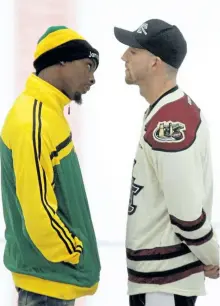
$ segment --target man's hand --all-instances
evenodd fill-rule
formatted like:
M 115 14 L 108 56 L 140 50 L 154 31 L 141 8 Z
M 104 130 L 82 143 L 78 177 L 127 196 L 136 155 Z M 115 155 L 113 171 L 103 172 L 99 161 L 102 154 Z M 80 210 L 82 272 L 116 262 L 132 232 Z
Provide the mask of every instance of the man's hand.
M 219 266 L 214 266 L 208 265 L 210 266 L 204 266 L 204 268 L 205 276 L 210 278 L 213 279 L 218 279 L 220 276 Z

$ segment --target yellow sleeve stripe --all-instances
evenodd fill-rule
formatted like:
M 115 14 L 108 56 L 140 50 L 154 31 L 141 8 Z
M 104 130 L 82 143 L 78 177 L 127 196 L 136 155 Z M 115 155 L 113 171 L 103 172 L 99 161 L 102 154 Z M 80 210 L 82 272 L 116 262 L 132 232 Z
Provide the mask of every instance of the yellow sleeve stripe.
M 53 208 L 48 204 L 46 197 L 47 191 L 46 180 L 46 176 L 44 170 L 42 172 L 40 165 L 39 166 L 39 161 L 41 153 L 41 131 L 42 125 L 41 118 L 42 106 L 42 102 L 38 102 L 37 100 L 34 101 L 33 112 L 33 129 L 32 134 L 34 151 L 36 168 L 38 178 L 40 194 L 42 203 L 47 214 L 51 221 L 51 225 L 65 245 L 67 249 L 69 254 L 73 254 L 75 252 L 75 248 L 73 243 L 70 238 L 65 231 L 65 229 L 53 218 L 53 214 L 55 214 L 55 212 Z M 43 181 L 42 178 L 42 174 L 43 176 Z

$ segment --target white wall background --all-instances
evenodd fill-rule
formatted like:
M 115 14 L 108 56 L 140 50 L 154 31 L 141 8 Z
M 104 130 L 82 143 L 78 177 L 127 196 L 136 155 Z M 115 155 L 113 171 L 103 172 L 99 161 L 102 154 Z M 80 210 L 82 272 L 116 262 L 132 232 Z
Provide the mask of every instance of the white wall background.
M 14 9 L 13 11 L 14 5 L 13 0 L 9 0 L 5 1 L 0 1 L 0 35 L 1 39 L 0 56 L 0 91 L 1 95 L 0 102 L 0 131 L 6 115 L 13 102 L 14 96 L 14 80 L 13 76 L 14 58 L 14 25 L 13 18 L 14 20 Z M 5 229 L 3 218 L 1 200 L 0 196 L 0 241 L 4 235 L 4 227 Z
M 215 192 L 213 218 L 214 222 L 220 221 L 220 188 L 219 131 L 218 124 L 220 107 L 219 90 L 219 77 L 220 63 L 219 59 L 220 49 L 220 25 L 218 21 L 219 4 L 217 0 L 204 1 L 194 0 L 187 0 L 183 2 L 176 0 L 158 0 L 154 5 L 152 1 L 140 0 L 135 1 L 121 0 L 107 0 L 103 1 L 97 0 L 90 1 L 86 0 L 78 0 L 77 16 L 78 16 L 77 24 L 80 31 L 100 52 L 100 66 L 96 74 L 97 84 L 84 98 L 85 102 L 82 111 L 83 123 L 82 141 L 83 145 L 82 154 L 83 161 L 82 165 L 94 220 L 99 239 L 112 242 L 123 241 L 125 232 L 125 225 L 127 214 L 128 197 L 131 177 L 131 168 L 138 138 L 143 114 L 148 104 L 139 95 L 138 88 L 129 86 L 124 83 L 124 65 L 120 58 L 126 47 L 116 41 L 113 32 L 113 26 L 123 27 L 133 31 L 145 21 L 151 18 L 160 18 L 177 25 L 186 37 L 188 44 L 188 54 L 179 75 L 179 84 L 195 101 L 202 109 L 209 123 L 212 139 L 212 147 L 214 166 Z
M 215 184 L 214 195 L 213 221 L 215 226 L 219 226 L 220 220 L 220 165 L 219 152 L 220 148 L 219 123 L 220 100 L 219 95 L 219 79 L 220 63 L 219 59 L 220 45 L 219 2 L 215 0 L 204 1 L 196 0 L 188 0 L 184 2 L 177 0 L 159 0 L 155 2 L 144 0 L 111 0 L 99 1 L 77 0 L 77 25 L 79 30 L 100 52 L 100 66 L 96 74 L 97 84 L 84 98 L 85 102 L 81 109 L 82 125 L 81 135 L 82 139 L 81 159 L 83 172 L 89 198 L 96 231 L 98 235 L 102 265 L 100 289 L 94 297 L 86 299 L 86 306 L 100 305 L 111 306 L 116 304 L 122 306 L 128 305 L 126 294 L 126 281 L 127 277 L 124 250 L 124 240 L 132 164 L 138 139 L 144 111 L 147 107 L 147 103 L 139 95 L 138 88 L 127 86 L 124 82 L 124 65 L 120 58 L 126 48 L 115 39 L 113 32 L 113 26 L 123 27 L 133 31 L 145 21 L 151 18 L 160 18 L 177 25 L 186 37 L 188 44 L 188 54 L 180 71 L 178 80 L 179 86 L 193 98 L 203 111 L 209 124 L 211 133 L 214 175 Z M 207 280 L 207 296 L 198 300 L 198 306 L 213 304 L 218 295 L 219 282 Z
M 177 24 L 184 34 L 188 42 L 188 54 L 179 75 L 179 85 L 188 93 L 202 109 L 209 123 L 211 132 L 214 169 L 215 189 L 213 219 L 214 223 L 220 221 L 220 181 L 219 140 L 218 117 L 220 107 L 218 94 L 219 88 L 218 72 L 220 68 L 220 62 L 218 58 L 220 51 L 220 25 L 218 21 L 218 0 L 212 0 L 202 3 L 198 0 L 193 1 L 185 0 L 185 6 L 180 7 L 178 0 L 157 1 L 157 5 L 145 0 L 131 1 L 102 0 L 77 0 L 77 28 L 100 52 L 100 66 L 96 73 L 97 84 L 84 98 L 84 104 L 81 108 L 82 120 L 81 141 L 82 145 L 81 154 L 82 168 L 95 224 L 99 239 L 107 241 L 123 241 L 124 237 L 132 164 L 140 129 L 143 113 L 147 106 L 143 98 L 139 96 L 138 88 L 125 85 L 124 80 L 124 65 L 120 58 L 126 48 L 116 40 L 113 33 L 113 25 L 120 26 L 132 30 L 136 29 L 140 24 L 150 18 L 161 18 L 169 22 Z M 1 83 L 0 129 L 6 114 L 14 100 L 13 53 L 14 43 L 13 0 L 8 0 L 0 4 L 1 13 L 0 24 L 1 46 L 0 50 L 1 64 L 1 72 L 0 77 Z M 0 212 L 0 237 L 4 229 L 2 214 Z
M 80 134 L 80 159 L 93 219 L 99 242 L 102 264 L 102 280 L 98 294 L 91 298 L 86 299 L 86 306 L 111 305 L 127 306 L 124 241 L 130 183 L 131 179 L 131 170 L 142 121 L 143 113 L 147 107 L 147 103 L 139 95 L 138 88 L 127 86 L 124 82 L 124 65 L 120 58 L 125 49 L 114 37 L 113 26 L 119 26 L 132 30 L 136 29 L 143 22 L 151 18 L 161 18 L 180 27 L 188 42 L 188 54 L 179 75 L 179 84 L 195 101 L 202 109 L 209 123 L 212 141 L 215 187 L 213 218 L 215 224 L 220 223 L 220 162 L 219 155 L 220 145 L 219 124 L 220 100 L 219 96 L 220 44 L 219 4 L 218 0 L 201 1 L 197 0 L 185 0 L 185 2 L 177 0 L 159 0 L 155 2 L 144 0 L 77 0 L 77 28 L 100 52 L 100 66 L 96 74 L 97 85 L 84 97 L 84 104 L 79 111 L 82 119 Z M 13 52 L 14 46 L 13 0 L 0 1 L 0 28 L 1 46 L 0 50 L 1 66 L 0 80 L 1 88 L 0 115 L 0 128 L 14 98 L 13 69 Z M 0 241 L 4 234 L 4 224 L 0 205 Z M 209 286 L 208 290 L 213 294 L 217 294 L 216 282 L 208 282 Z M 199 305 L 207 305 L 208 299 L 203 299 Z M 74 120 L 74 113 L 70 119 Z

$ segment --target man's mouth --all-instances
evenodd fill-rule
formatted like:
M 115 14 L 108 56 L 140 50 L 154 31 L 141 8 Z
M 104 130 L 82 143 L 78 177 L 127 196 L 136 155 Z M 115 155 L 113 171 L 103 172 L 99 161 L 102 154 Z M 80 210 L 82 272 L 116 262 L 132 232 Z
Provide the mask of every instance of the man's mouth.
M 85 85 L 84 88 L 83 92 L 84 94 L 90 90 L 90 85 Z

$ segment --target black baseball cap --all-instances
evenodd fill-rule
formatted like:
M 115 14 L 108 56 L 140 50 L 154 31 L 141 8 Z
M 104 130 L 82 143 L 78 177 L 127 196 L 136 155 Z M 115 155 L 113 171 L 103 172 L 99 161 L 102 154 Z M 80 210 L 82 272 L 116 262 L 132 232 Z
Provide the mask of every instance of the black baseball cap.
M 162 20 L 158 19 L 150 19 L 142 24 L 138 29 L 132 32 L 118 27 L 114 27 L 114 34 L 118 41 L 130 47 L 144 49 L 161 58 L 164 62 L 177 69 L 180 67 L 187 53 L 187 44 L 185 39 L 183 35 L 177 26 L 168 23 Z

